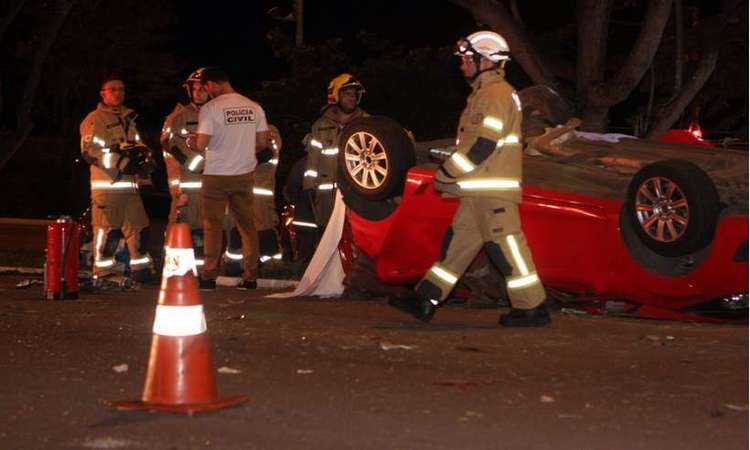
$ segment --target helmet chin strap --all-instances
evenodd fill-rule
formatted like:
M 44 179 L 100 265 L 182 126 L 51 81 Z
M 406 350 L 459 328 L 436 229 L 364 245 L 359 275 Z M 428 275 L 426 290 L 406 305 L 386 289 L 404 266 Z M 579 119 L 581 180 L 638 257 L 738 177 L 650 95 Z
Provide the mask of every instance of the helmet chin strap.
M 472 76 L 471 77 L 467 77 L 467 82 L 470 84 L 474 82 L 477 78 L 480 75 L 485 72 L 489 71 L 493 71 L 497 70 L 500 66 L 499 62 L 494 64 L 484 69 L 480 69 L 480 64 L 475 63 L 475 65 L 477 69 L 476 73 Z

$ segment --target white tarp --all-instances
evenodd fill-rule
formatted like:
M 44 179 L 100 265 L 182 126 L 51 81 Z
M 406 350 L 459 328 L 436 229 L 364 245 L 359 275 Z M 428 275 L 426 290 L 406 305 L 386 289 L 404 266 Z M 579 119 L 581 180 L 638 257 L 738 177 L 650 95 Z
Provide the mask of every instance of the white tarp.
M 296 289 L 290 293 L 279 293 L 266 296 L 272 298 L 285 298 L 303 296 L 336 297 L 341 295 L 344 290 L 343 282 L 345 275 L 338 250 L 338 246 L 342 235 L 346 212 L 346 207 L 339 191 L 337 190 L 333 211 L 321 240 L 305 272 Z

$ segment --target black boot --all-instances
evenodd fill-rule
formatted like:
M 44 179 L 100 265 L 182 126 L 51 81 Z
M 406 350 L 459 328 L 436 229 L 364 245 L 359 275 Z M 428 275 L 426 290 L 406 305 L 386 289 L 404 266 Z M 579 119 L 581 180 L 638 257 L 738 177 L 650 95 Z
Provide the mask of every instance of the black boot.
M 405 298 L 401 297 L 389 297 L 389 305 L 401 311 L 411 315 L 417 319 L 425 323 L 429 323 L 434 315 L 437 308 L 438 307 L 437 302 L 429 301 L 415 295 L 415 296 Z
M 539 327 L 548 325 L 551 321 L 549 314 L 544 304 L 543 304 L 531 309 L 522 309 L 512 308 L 508 314 L 501 315 L 499 322 L 500 325 L 506 327 Z

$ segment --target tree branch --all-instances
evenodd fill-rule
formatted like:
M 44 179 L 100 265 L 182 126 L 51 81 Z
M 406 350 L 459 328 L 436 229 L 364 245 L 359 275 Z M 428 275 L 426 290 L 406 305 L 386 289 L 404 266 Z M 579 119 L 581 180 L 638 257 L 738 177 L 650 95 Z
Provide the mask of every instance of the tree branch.
M 701 34 L 704 44 L 701 59 L 691 78 L 684 83 L 680 92 L 676 97 L 660 109 L 654 119 L 653 124 L 647 133 L 647 138 L 654 138 L 660 136 L 674 125 L 685 110 L 712 75 L 717 63 L 720 46 L 719 36 L 726 25 L 726 18 L 722 16 L 716 16 L 708 20 L 706 25 Z
M 642 28 L 636 43 L 622 66 L 615 76 L 607 81 L 596 86 L 595 93 L 591 100 L 602 106 L 610 106 L 625 100 L 632 91 L 638 84 L 651 64 L 654 56 L 660 44 L 664 29 L 670 15 L 672 0 L 649 0 Z
M 541 61 L 540 55 L 534 47 L 525 31 L 519 26 L 505 6 L 493 0 L 452 0 L 452 2 L 469 10 L 477 21 L 487 25 L 506 39 L 513 57 L 535 84 L 546 85 L 554 89 L 559 90 L 558 82 Z

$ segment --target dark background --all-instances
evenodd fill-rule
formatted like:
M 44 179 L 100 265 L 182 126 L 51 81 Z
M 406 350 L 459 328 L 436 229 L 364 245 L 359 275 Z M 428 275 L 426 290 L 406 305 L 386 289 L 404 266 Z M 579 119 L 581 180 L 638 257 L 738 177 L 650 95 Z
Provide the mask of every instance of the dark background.
M 457 39 L 478 29 L 470 11 L 446 1 L 371 1 L 309 0 L 305 2 L 305 46 L 294 47 L 294 23 L 275 20 L 266 13 L 273 5 L 289 10 L 292 1 L 229 2 L 104 0 L 77 1 L 47 58 L 33 108 L 34 130 L 22 149 L 0 171 L 0 188 L 4 194 L 0 207 L 0 216 L 43 217 L 60 213 L 79 215 L 88 205 L 88 168 L 74 162 L 78 154 L 78 126 L 83 117 L 97 105 L 100 80 L 109 73 L 120 73 L 127 86 L 126 105 L 139 112 L 138 125 L 146 142 L 156 150 L 162 121 L 176 103 L 187 101 L 181 82 L 190 71 L 205 65 L 220 65 L 228 71 L 237 89 L 262 104 L 270 121 L 280 128 L 285 143 L 278 174 L 279 187 L 294 160 L 304 155 L 300 142 L 324 104 L 327 82 L 342 71 L 350 71 L 361 79 L 367 90 L 362 106 L 371 113 L 391 116 L 414 133 L 418 141 L 451 136 L 468 92 L 451 51 Z M 14 131 L 18 106 L 33 55 L 34 44 L 40 37 L 53 1 L 28 0 L 0 48 L 2 109 L 0 113 L 0 134 Z M 747 17 L 741 17 L 735 42 L 725 49 L 703 95 L 723 98 L 725 109 L 738 115 L 731 127 L 702 123 L 712 137 L 747 136 Z M 575 1 L 553 2 L 531 0 L 518 3 L 527 29 L 539 49 L 561 59 L 575 60 Z M 619 1 L 611 22 L 609 53 L 614 61 L 626 54 L 638 32 L 644 9 L 644 1 Z M 611 131 L 632 133 L 634 115 L 643 107 L 647 93 L 645 87 L 612 110 Z M 146 194 L 150 215 L 165 217 L 168 198 L 162 168 L 154 174 L 154 189 Z M 715 2 L 685 0 L 686 9 L 699 18 L 715 13 Z M 531 83 L 515 63 L 509 65 L 508 78 L 519 90 Z M 672 68 L 667 61 L 673 56 L 665 50 L 654 65 L 667 74 Z

